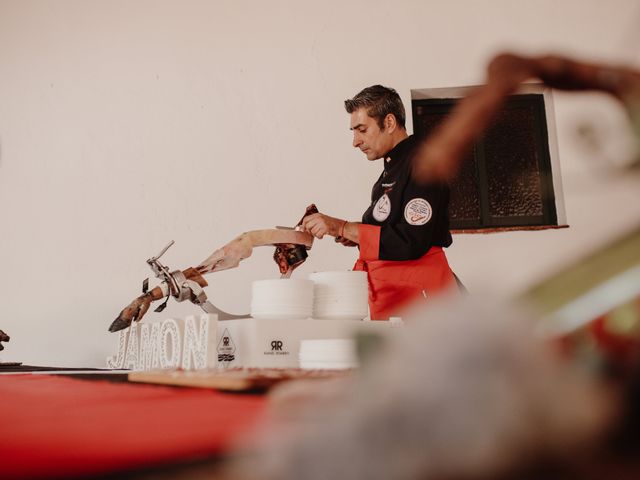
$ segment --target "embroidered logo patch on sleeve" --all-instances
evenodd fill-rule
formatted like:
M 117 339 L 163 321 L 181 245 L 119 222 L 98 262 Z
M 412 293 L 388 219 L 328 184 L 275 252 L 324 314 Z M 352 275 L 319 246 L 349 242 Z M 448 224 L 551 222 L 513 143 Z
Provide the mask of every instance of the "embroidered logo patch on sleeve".
M 374 207 L 373 212 L 373 216 L 376 221 L 381 222 L 387 219 L 390 213 L 391 207 L 390 199 L 387 194 L 384 194 L 377 202 Z
M 404 217 L 408 224 L 418 226 L 426 224 L 432 218 L 432 207 L 427 200 L 420 198 L 415 198 L 410 201 L 407 204 L 404 211 Z

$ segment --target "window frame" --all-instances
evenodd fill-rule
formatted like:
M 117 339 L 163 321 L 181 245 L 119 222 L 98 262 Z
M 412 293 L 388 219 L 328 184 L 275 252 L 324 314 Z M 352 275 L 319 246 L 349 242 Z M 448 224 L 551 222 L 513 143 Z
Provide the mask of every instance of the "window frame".
M 537 152 L 542 210 L 542 216 L 522 216 L 494 217 L 490 215 L 489 204 L 489 184 L 487 174 L 484 144 L 484 137 L 474 144 L 473 151 L 476 168 L 476 176 L 479 198 L 480 220 L 470 219 L 452 220 L 451 229 L 453 233 L 485 233 L 493 231 L 532 230 L 562 228 L 567 226 L 558 156 L 557 138 L 551 89 L 541 84 L 531 83 L 522 86 L 509 100 L 503 109 L 514 109 L 525 105 L 535 109 L 536 122 L 534 128 L 535 141 L 539 148 Z M 412 118 L 414 131 L 419 123 L 416 107 L 427 105 L 442 112 L 450 110 L 457 101 L 479 87 L 457 87 L 453 88 L 424 89 L 412 90 Z

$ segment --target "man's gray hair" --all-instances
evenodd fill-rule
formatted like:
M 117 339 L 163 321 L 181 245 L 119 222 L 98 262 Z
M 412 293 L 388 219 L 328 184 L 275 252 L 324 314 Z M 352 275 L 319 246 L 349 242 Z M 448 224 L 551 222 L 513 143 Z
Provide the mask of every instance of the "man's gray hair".
M 380 128 L 384 129 L 384 119 L 389 114 L 393 114 L 398 124 L 405 129 L 406 113 L 402 101 L 396 90 L 380 85 L 375 85 L 366 88 L 361 91 L 351 99 L 346 100 L 344 102 L 347 113 L 351 113 L 361 108 L 366 108 L 367 114 L 376 120 Z

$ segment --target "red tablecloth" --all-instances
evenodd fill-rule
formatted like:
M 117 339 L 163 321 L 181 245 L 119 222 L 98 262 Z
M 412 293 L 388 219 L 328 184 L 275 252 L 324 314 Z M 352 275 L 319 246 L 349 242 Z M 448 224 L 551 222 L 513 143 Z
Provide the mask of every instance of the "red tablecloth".
M 156 386 L 81 380 L 65 377 L 38 375 L 0 376 L 0 478 L 66 477 L 114 472 L 200 458 L 220 454 L 228 450 L 233 439 L 256 423 L 265 412 L 265 397 L 231 394 L 199 389 L 179 389 Z

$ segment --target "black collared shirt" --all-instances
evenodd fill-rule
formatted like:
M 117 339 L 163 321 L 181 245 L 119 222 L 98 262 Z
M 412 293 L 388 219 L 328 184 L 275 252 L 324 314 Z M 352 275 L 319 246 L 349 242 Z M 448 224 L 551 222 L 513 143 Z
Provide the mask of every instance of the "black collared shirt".
M 432 246 L 447 247 L 453 242 L 449 230 L 448 206 L 449 202 L 449 187 L 442 183 L 430 183 L 422 187 L 413 182 L 410 175 L 412 154 L 418 143 L 417 139 L 412 135 L 397 144 L 384 158 L 384 170 L 372 188 L 371 205 L 363 214 L 362 223 L 381 226 L 378 258 L 382 260 L 414 260 L 423 256 Z

